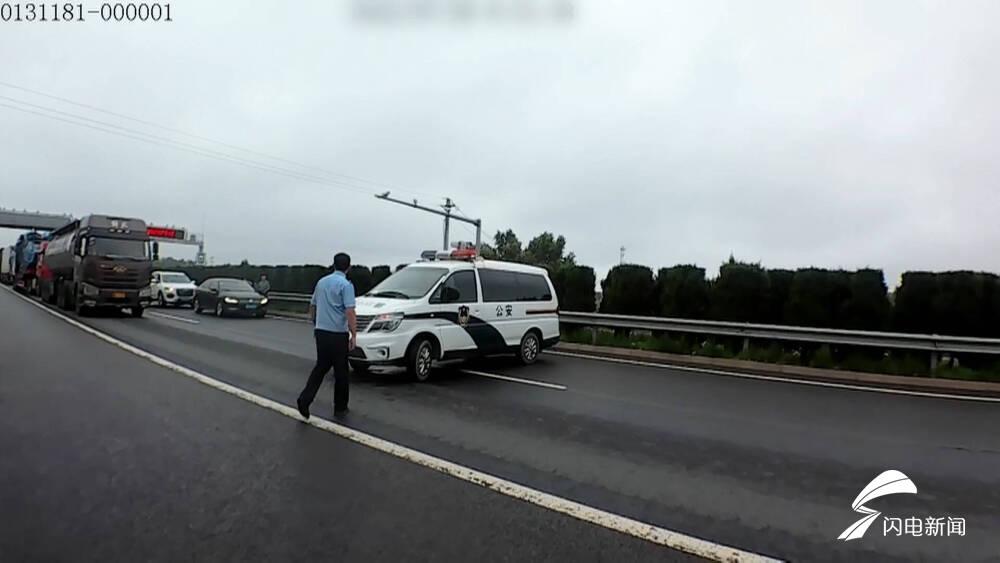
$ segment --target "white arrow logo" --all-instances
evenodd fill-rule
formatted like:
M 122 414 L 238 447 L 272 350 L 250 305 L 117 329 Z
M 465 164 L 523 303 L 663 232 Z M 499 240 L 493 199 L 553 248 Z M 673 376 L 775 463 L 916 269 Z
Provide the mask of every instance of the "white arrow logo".
M 847 541 L 862 538 L 870 526 L 882 513 L 864 506 L 866 502 L 888 495 L 904 493 L 917 494 L 917 489 L 914 483 L 902 472 L 895 470 L 887 470 L 876 477 L 861 491 L 852 504 L 852 509 L 857 512 L 866 515 L 848 527 L 837 539 Z

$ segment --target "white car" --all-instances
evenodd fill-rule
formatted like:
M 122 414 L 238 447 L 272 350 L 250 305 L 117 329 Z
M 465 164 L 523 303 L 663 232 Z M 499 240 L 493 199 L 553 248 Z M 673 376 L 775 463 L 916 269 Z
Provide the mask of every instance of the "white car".
M 180 306 L 191 306 L 195 296 L 196 285 L 184 272 L 158 271 L 153 271 L 150 286 L 153 301 L 162 308 L 169 305 Z
M 447 259 L 417 262 L 395 273 L 357 300 L 357 345 L 350 355 L 351 367 L 363 372 L 373 365 L 402 365 L 418 381 L 428 380 L 433 362 L 489 355 L 513 354 L 524 364 L 533 364 L 542 350 L 557 343 L 560 335 L 557 296 L 545 269 L 521 264 L 475 259 L 453 259 L 447 254 Z

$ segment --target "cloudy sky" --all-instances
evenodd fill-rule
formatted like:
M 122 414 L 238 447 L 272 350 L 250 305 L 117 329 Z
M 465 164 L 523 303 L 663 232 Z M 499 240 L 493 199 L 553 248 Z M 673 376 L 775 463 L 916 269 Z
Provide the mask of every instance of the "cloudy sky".
M 379 190 L 434 205 L 450 195 L 469 216 L 482 216 L 487 234 L 511 227 L 525 240 L 545 230 L 565 235 L 572 250 L 602 276 L 625 245 L 627 261 L 656 266 L 695 262 L 713 271 L 729 254 L 775 267 L 882 267 L 891 286 L 903 269 L 999 269 L 1000 159 L 992 158 L 1000 141 L 1000 73 L 996 73 L 1000 3 L 895 1 L 763 2 L 573 1 L 573 18 L 475 17 L 460 25 L 448 11 L 417 20 L 360 18 L 353 0 L 289 3 L 181 0 L 172 2 L 173 23 L 105 23 L 92 14 L 85 23 L 0 23 L 0 206 L 79 214 L 95 212 L 122 214 L 203 231 L 216 264 L 246 258 L 255 263 L 328 263 L 335 250 L 346 249 L 364 264 L 404 262 L 441 243 L 440 219 L 374 199 Z M 96 127 L 124 127 L 153 144 L 13 109 L 9 105 Z M 144 120 L 139 123 L 12 87 L 17 86 Z M 243 160 L 240 164 L 177 149 L 177 144 Z M 249 164 L 297 171 L 293 176 L 264 171 Z M 471 230 L 455 227 L 456 238 L 472 239 Z M 12 240 L 17 233 L 0 230 L 0 243 Z M 445 0 L 421 0 L 432 7 L 453 4 Z M 192 250 L 178 247 L 172 254 L 191 258 Z

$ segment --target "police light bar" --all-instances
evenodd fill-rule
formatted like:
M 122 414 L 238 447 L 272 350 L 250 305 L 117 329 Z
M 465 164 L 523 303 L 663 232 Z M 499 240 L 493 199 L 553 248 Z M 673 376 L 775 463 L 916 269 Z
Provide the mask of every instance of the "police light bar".
M 471 260 L 477 258 L 478 254 L 474 245 L 470 243 L 457 243 L 452 246 L 456 246 L 456 250 L 450 251 L 446 251 L 426 250 L 421 253 L 421 259 L 425 261 L 446 260 Z
M 464 248 L 462 249 L 455 250 L 450 253 L 450 257 L 457 260 L 462 259 L 475 259 L 477 255 L 475 248 Z

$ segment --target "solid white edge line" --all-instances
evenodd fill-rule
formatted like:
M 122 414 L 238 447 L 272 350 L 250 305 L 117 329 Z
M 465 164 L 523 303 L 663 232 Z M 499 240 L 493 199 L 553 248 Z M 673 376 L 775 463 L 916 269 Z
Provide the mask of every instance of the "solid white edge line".
M 518 383 L 537 386 L 557 390 L 565 390 L 568 388 L 563 385 L 535 380 L 525 379 L 478 371 L 475 370 L 461 369 L 462 372 L 478 376 L 502 380 Z
M 296 409 L 217 380 L 129 344 L 25 297 L 8 290 L 29 303 L 77 328 L 110 344 L 160 366 L 186 376 L 215 389 L 235 396 L 254 404 L 373 449 L 508 496 L 593 524 L 673 549 L 719 562 L 782 562 L 779 560 L 683 534 L 589 506 L 528 487 L 485 473 L 316 417 L 303 421 Z
M 183 322 L 193 324 L 200 324 L 200 321 L 171 315 L 155 311 L 148 311 L 147 315 L 148 314 L 152 316 L 162 318 Z
M 742 372 L 711 369 L 626 359 L 550 350 L 545 353 L 560 356 L 623 364 L 708 374 L 787 383 L 892 394 L 947 399 L 995 403 L 1000 403 L 1000 397 L 992 397 L 916 391 L 819 381 L 752 374 Z

